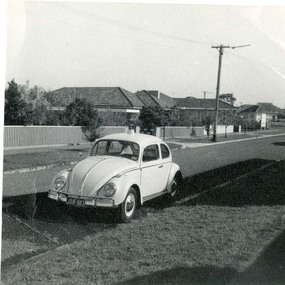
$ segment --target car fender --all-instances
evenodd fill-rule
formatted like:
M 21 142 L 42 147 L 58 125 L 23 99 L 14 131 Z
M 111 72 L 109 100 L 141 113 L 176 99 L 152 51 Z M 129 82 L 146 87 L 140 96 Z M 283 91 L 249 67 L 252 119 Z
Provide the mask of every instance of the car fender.
M 137 169 L 132 171 L 123 173 L 124 174 L 115 176 L 108 181 L 101 189 L 98 194 L 99 197 L 104 197 L 104 196 L 101 192 L 106 184 L 109 183 L 113 183 L 117 186 L 117 190 L 113 197 L 115 206 L 120 205 L 125 199 L 130 188 L 134 185 L 136 185 L 139 189 L 140 187 L 140 171 L 141 170 Z
M 55 180 L 60 177 L 63 177 L 67 182 L 68 180 L 68 178 L 70 171 L 69 169 L 64 169 L 66 170 L 63 170 L 59 172 L 55 175 L 54 176 L 51 183 L 50 188 L 50 190 L 56 190 L 54 186 Z
M 171 192 L 172 182 L 177 172 L 180 172 L 180 168 L 176 163 L 172 163 L 172 165 L 169 173 L 167 185 L 167 191 L 170 192 Z

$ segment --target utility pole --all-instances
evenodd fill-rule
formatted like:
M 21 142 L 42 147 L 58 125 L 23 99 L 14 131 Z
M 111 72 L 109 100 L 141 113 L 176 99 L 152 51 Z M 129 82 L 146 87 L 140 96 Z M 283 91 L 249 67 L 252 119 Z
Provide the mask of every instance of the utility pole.
M 207 93 L 212 94 L 214 93 L 212 92 L 204 91 L 200 91 L 204 94 L 204 99 L 206 99 L 206 95 Z
M 213 94 L 213 92 L 205 91 L 201 91 L 204 95 L 204 99 L 205 101 L 206 97 L 207 92 L 209 94 Z M 203 102 L 204 108 L 204 115 L 206 118 L 206 104 L 207 103 Z
M 219 50 L 219 64 L 218 69 L 217 84 L 216 93 L 215 112 L 214 123 L 213 134 L 213 138 L 210 140 L 213 142 L 217 142 L 217 126 L 218 118 L 219 100 L 220 82 L 221 71 L 222 63 L 222 56 L 225 48 L 233 48 L 231 49 L 239 48 L 243 47 L 250 46 L 249 43 L 248 45 L 244 45 L 231 47 L 228 45 L 226 46 L 222 45 L 216 46 L 212 46 L 212 48 L 215 48 Z

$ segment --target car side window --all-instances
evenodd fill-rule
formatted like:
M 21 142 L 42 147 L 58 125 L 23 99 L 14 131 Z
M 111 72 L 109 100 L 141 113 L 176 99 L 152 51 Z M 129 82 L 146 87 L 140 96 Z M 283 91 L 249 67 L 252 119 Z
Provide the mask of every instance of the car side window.
M 170 152 L 167 146 L 163 144 L 161 144 L 160 147 L 161 147 L 161 151 L 162 159 L 168 158 L 170 156 Z
M 159 159 L 159 154 L 158 145 L 154 144 L 155 145 L 150 145 L 145 148 L 143 154 L 143 162 L 151 161 Z

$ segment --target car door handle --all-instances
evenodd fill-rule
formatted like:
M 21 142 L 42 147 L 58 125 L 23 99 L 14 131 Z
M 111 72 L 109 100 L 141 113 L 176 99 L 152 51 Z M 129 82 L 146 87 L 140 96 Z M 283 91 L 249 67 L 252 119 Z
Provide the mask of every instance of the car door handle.
M 158 166 L 158 168 L 163 168 L 163 165 L 159 165 L 161 166 Z

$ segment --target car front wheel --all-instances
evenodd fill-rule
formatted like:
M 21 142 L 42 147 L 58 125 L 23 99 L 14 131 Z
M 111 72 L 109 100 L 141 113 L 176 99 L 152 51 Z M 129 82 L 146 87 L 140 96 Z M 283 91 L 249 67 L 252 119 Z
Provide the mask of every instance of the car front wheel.
M 130 189 L 125 199 L 121 205 L 120 206 L 119 211 L 120 215 L 120 219 L 124 222 L 129 222 L 133 217 L 135 213 L 137 206 L 137 194 L 134 188 L 130 188 Z

